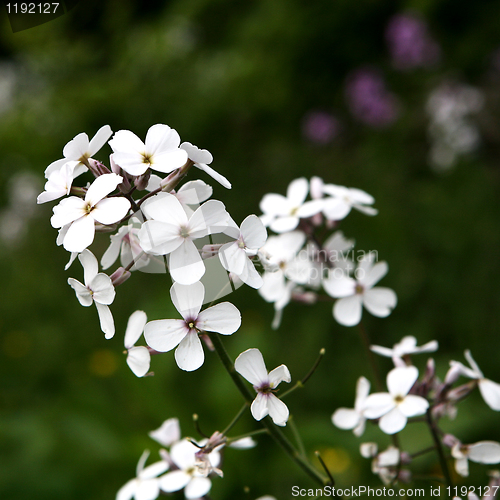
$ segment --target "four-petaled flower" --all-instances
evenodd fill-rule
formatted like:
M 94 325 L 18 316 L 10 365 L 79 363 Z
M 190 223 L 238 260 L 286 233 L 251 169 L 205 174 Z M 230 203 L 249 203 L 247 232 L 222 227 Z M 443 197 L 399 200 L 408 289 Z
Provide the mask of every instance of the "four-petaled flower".
M 208 165 L 214 160 L 212 155 L 207 149 L 200 149 L 196 146 L 188 142 L 183 142 L 180 146 L 180 148 L 186 151 L 190 160 L 194 162 L 194 166 L 202 170 L 222 185 L 228 189 L 231 189 L 231 183 L 223 176 Z
M 226 229 L 229 216 L 222 202 L 214 200 L 207 201 L 202 205 L 188 218 L 180 202 L 174 195 L 167 193 L 159 193 L 143 204 L 142 208 L 147 217 L 151 219 L 145 222 L 140 229 L 138 236 L 142 248 L 145 252 L 155 255 L 169 255 L 169 271 L 174 281 L 184 285 L 189 285 L 199 281 L 205 272 L 205 267 L 198 249 L 193 241 L 211 234 L 219 233 Z
M 142 334 L 147 321 L 147 316 L 145 312 L 138 310 L 133 313 L 129 318 L 125 334 L 124 345 L 127 350 L 127 363 L 134 374 L 138 377 L 143 377 L 148 371 L 150 366 L 151 356 L 147 347 L 141 346 L 135 346 L 135 344 Z
M 412 366 L 394 368 L 387 376 L 387 381 L 388 393 L 374 393 L 367 397 L 364 406 L 364 416 L 369 419 L 375 419 L 380 418 L 379 425 L 382 431 L 388 434 L 393 434 L 399 432 L 406 426 L 407 418 L 424 414 L 427 410 L 429 406 L 428 401 L 422 397 L 408 394 L 418 377 L 418 371 L 416 367 Z
M 258 251 L 264 244 L 267 238 L 267 232 L 261 220 L 256 215 L 249 215 L 242 223 L 240 228 L 229 226 L 225 233 L 235 238 L 235 241 L 223 245 L 219 251 L 219 256 L 222 266 L 228 271 L 235 274 L 245 283 L 253 288 L 260 288 L 263 283 L 262 278 L 255 268 L 253 262 L 249 259 L 249 255 L 256 255 Z
M 450 451 L 455 461 L 455 471 L 462 476 L 467 477 L 469 474 L 468 460 L 478 463 L 487 464 L 493 464 L 500 463 L 500 445 L 498 442 L 490 441 L 483 441 L 467 445 L 463 445 L 461 442 L 457 441 Z
M 106 198 L 122 181 L 122 177 L 113 173 L 100 175 L 88 189 L 84 199 L 74 196 L 63 199 L 58 205 L 53 208 L 54 214 L 51 219 L 52 227 L 59 228 L 68 225 L 63 241 L 63 245 L 66 250 L 73 252 L 81 252 L 93 242 L 95 234 L 95 221 L 104 225 L 110 225 L 118 222 L 125 217 L 130 207 L 130 201 L 123 197 L 113 198 Z
M 388 266 L 386 262 L 375 262 L 375 252 L 371 252 L 361 260 L 355 273 L 356 279 L 342 273 L 339 277 L 336 272 L 330 272 L 329 276 L 323 280 L 323 287 L 328 294 L 335 298 L 339 298 L 334 305 L 333 312 L 334 318 L 341 324 L 345 326 L 353 326 L 358 324 L 362 317 L 362 305 L 373 315 L 379 317 L 385 317 L 389 315 L 397 302 L 397 296 L 393 290 L 385 287 L 373 287 L 388 272 Z
M 143 174 L 150 168 L 164 173 L 168 173 L 183 166 L 189 158 L 187 152 L 179 148 L 180 142 L 180 136 L 175 130 L 164 124 L 158 124 L 149 128 L 144 144 L 133 132 L 126 130 L 119 130 L 108 143 L 114 151 L 113 156 L 114 162 L 126 172 L 133 176 L 139 176 Z
M 49 179 L 52 173 L 61 169 L 61 167 L 69 161 L 73 161 L 77 162 L 74 168 L 73 177 L 76 177 L 87 170 L 88 159 L 91 158 L 101 149 L 112 134 L 112 131 L 108 124 L 98 130 L 90 142 L 87 133 L 81 133 L 76 136 L 70 141 L 66 145 L 63 149 L 63 159 L 57 160 L 49 165 L 45 171 L 45 176 Z
M 274 394 L 276 387 L 283 381 L 288 383 L 292 380 L 288 369 L 285 365 L 281 365 L 268 373 L 262 354 L 258 349 L 253 348 L 245 351 L 238 356 L 234 364 L 235 370 L 248 381 L 253 384 L 254 388 L 257 392 L 257 396 L 252 403 L 251 408 L 252 416 L 259 421 L 269 414 L 275 424 L 281 426 L 285 426 L 289 416 L 289 412 L 287 406 L 279 399 Z
M 176 282 L 171 288 L 170 293 L 172 301 L 183 319 L 169 319 L 152 321 L 146 324 L 144 334 L 147 344 L 158 352 L 167 352 L 176 347 L 175 358 L 178 365 L 182 370 L 191 371 L 198 369 L 204 363 L 204 353 L 199 336 L 200 332 L 209 331 L 229 335 L 237 331 L 241 323 L 241 315 L 237 308 L 229 302 L 220 303 L 200 312 L 204 298 L 205 290 L 202 282 L 197 282 L 191 285 L 182 285 Z
M 184 494 L 187 499 L 198 499 L 205 496 L 211 488 L 211 482 L 198 467 L 196 454 L 201 448 L 196 446 L 188 439 L 184 439 L 172 445 L 169 456 L 174 465 L 179 469 L 173 470 L 160 478 L 160 486 L 163 491 L 170 493 L 184 489 Z M 220 460 L 220 453 L 215 450 L 206 456 L 212 467 L 216 468 L 219 464 Z
M 451 361 L 450 364 L 453 368 L 458 369 L 461 374 L 477 381 L 481 394 L 484 400 L 490 408 L 496 411 L 500 411 L 500 384 L 497 383 L 485 378 L 482 372 L 472 356 L 470 350 L 465 350 L 464 355 L 472 368 L 468 368 L 461 363 L 456 361 Z
M 434 340 L 427 343 L 419 347 L 417 345 L 417 339 L 413 336 L 405 336 L 400 342 L 395 344 L 392 349 L 377 345 L 373 345 L 369 348 L 374 352 L 382 356 L 394 358 L 393 359 L 397 366 L 402 366 L 402 358 L 413 354 L 435 352 L 438 348 L 438 342 Z
M 365 428 L 366 418 L 363 413 L 365 402 L 370 390 L 370 382 L 364 377 L 359 377 L 356 387 L 356 395 L 354 409 L 342 408 L 337 409 L 332 416 L 332 423 L 341 429 L 351 430 L 352 428 L 354 434 L 359 437 L 363 434 Z
M 162 460 L 147 467 L 144 467 L 150 452 L 146 450 L 141 457 L 138 463 L 136 472 L 137 477 L 126 483 L 117 493 L 116 500 L 154 500 L 160 495 L 160 480 L 159 476 L 164 473 L 169 469 L 169 464 Z
M 108 306 L 113 302 L 115 295 L 115 289 L 109 276 L 103 273 L 98 273 L 98 262 L 94 255 L 88 250 L 84 250 L 78 257 L 84 269 L 84 285 L 75 279 L 69 278 L 68 283 L 75 291 L 77 298 L 82 306 L 88 307 L 94 302 L 98 312 L 101 328 L 104 333 L 106 339 L 112 338 L 115 332 L 114 321 L 110 310 Z
M 300 178 L 293 181 L 288 187 L 286 197 L 280 194 L 271 193 L 264 196 L 260 203 L 260 208 L 264 214 L 261 218 L 264 224 L 277 233 L 292 231 L 298 226 L 300 219 L 310 217 L 320 212 L 323 207 L 323 200 L 314 200 L 305 202 L 309 189 L 308 181 L 304 178 Z

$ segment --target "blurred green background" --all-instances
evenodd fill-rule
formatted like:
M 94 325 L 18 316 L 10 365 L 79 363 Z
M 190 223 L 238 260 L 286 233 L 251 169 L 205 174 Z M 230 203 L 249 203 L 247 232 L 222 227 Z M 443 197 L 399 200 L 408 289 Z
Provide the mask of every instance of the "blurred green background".
M 120 288 L 112 308 L 118 333 L 105 342 L 94 308 L 81 308 L 67 282 L 67 277 L 83 278 L 78 262 L 65 273 L 68 254 L 55 244 L 56 231 L 49 224 L 52 203 L 37 206 L 34 199 L 43 188 L 45 166 L 62 156 L 62 146 L 83 130 L 91 137 L 102 125 L 131 130 L 142 138 L 151 125 L 164 122 L 179 131 L 182 139 L 212 151 L 214 167 L 233 183 L 231 192 L 212 182 L 215 198 L 223 201 L 236 222 L 259 210 L 258 203 L 266 192 L 283 192 L 294 177 L 319 175 L 327 182 L 360 188 L 374 195 L 380 214 L 373 219 L 354 212 L 341 226 L 347 236 L 355 238 L 359 249 L 376 250 L 391 269 L 382 284 L 396 290 L 400 303 L 387 320 L 364 315 L 366 326 L 375 344 L 391 346 L 405 335 L 415 335 L 421 344 L 435 338 L 441 343 L 436 358 L 439 376 L 444 377 L 450 359 L 463 360 L 463 350 L 469 347 L 487 377 L 498 381 L 499 326 L 500 92 L 500 3 L 495 1 L 433 0 L 394 1 L 200 0 L 152 1 L 124 0 L 88 0 L 53 22 L 12 34 L 5 10 L 0 11 L 0 273 L 2 280 L 0 307 L 0 499 L 109 499 L 131 477 L 143 449 L 151 449 L 154 461 L 159 446 L 146 435 L 169 417 L 179 417 L 184 435 L 196 436 L 190 415 L 198 412 L 205 433 L 223 429 L 240 407 L 241 399 L 214 355 L 209 353 L 203 368 L 191 374 L 179 371 L 171 353 L 153 359 L 154 378 L 137 379 L 124 363 L 123 336 L 129 313 L 143 308 L 151 319 L 170 317 L 169 282 L 164 276 L 137 274 Z M 243 327 L 225 342 L 232 357 L 251 346 L 262 349 L 269 369 L 285 362 L 296 381 L 306 373 L 323 346 L 328 355 L 306 387 L 286 399 L 309 451 L 321 450 L 340 486 L 380 484 L 358 452 L 359 442 L 377 440 L 383 448 L 391 441 L 372 425 L 361 440 L 332 426 L 330 416 L 338 406 L 352 407 L 357 377 L 371 377 L 356 329 L 336 325 L 329 304 L 287 306 L 280 330 L 270 330 L 274 310 L 252 290 L 241 288 L 229 298 L 242 311 Z M 291 498 L 291 486 L 310 487 L 313 483 L 272 443 L 261 437 L 257 448 L 247 451 L 227 450 L 223 479 L 214 478 L 211 498 L 233 500 L 271 494 L 280 499 Z M 465 442 L 500 438 L 499 417 L 475 394 L 459 408 L 458 418 L 443 425 Z M 426 429 L 417 423 L 402 433 L 402 441 L 411 453 L 431 443 Z M 486 468 L 472 465 L 470 479 L 456 479 L 461 484 L 486 485 Z M 435 457 L 427 456 L 414 463 L 417 472 L 433 467 Z M 99 256 L 108 245 L 107 237 L 101 234 L 91 249 Z M 248 414 L 234 431 L 240 433 L 257 427 Z M 384 373 L 391 368 L 390 360 L 378 359 Z M 106 162 L 110 151 L 107 146 L 96 156 Z M 425 356 L 415 360 L 423 372 Z

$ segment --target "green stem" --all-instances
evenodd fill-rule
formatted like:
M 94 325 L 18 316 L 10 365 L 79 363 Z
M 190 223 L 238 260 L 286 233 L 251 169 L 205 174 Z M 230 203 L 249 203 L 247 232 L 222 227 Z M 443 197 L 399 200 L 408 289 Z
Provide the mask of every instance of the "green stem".
M 323 486 L 329 484 L 329 479 L 325 477 L 317 470 L 303 457 L 299 453 L 279 428 L 268 418 L 264 418 L 259 423 L 266 428 L 268 432 L 273 438 L 282 448 L 289 457 L 311 478 Z M 221 341 L 220 336 L 211 332 L 207 332 L 220 359 L 223 365 L 235 384 L 245 401 L 249 404 L 253 401 L 254 396 L 237 372 L 235 370 L 234 365 L 225 348 Z
M 227 434 L 231 429 L 237 422 L 241 417 L 248 407 L 248 403 L 245 402 L 244 404 L 237 414 L 229 424 L 222 432 L 222 433 L 225 437 Z
M 427 421 L 432 437 L 434 441 L 438 456 L 440 464 L 447 486 L 451 489 L 453 488 L 453 484 L 448 466 L 447 460 L 444 452 L 437 427 L 432 417 L 432 411 L 430 407 L 427 411 L 426 416 Z

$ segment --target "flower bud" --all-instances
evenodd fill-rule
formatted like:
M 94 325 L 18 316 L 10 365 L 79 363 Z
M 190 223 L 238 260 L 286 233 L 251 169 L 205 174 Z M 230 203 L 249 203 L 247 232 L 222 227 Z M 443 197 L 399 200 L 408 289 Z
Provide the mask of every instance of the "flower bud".
M 90 167 L 91 171 L 97 176 L 95 177 L 102 175 L 111 173 L 111 172 L 105 165 L 98 161 L 91 158 L 88 160 Z
M 115 287 L 125 282 L 131 275 L 130 271 L 126 271 L 124 267 L 119 267 L 110 277 L 112 281 L 112 282 Z
M 134 184 L 137 188 L 139 191 L 145 190 L 149 182 L 151 171 L 149 170 L 144 174 L 140 176 L 134 178 Z
M 452 448 L 457 444 L 461 443 L 460 442 L 456 437 L 451 434 L 445 434 L 442 439 L 442 441 L 443 445 L 448 446 L 446 447 Z
M 376 443 L 372 442 L 368 442 L 366 443 L 362 443 L 360 446 L 360 454 L 365 458 L 371 458 L 376 456 L 378 451 L 378 446 Z
M 450 367 L 445 377 L 444 381 L 446 385 L 450 385 L 450 386 L 456 382 L 460 376 L 461 374 L 461 369 L 459 365 L 452 362 Z

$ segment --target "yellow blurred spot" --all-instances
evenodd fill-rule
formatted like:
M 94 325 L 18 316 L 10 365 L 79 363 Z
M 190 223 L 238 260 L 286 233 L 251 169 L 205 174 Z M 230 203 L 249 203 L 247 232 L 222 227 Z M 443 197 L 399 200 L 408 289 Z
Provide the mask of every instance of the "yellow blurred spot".
M 320 450 L 320 454 L 328 469 L 332 474 L 332 475 L 344 472 L 350 467 L 351 463 L 350 457 L 346 450 L 342 448 L 325 448 L 327 449 Z
M 117 367 L 117 362 L 115 353 L 113 351 L 106 349 L 95 350 L 91 357 L 89 363 L 89 369 L 91 373 L 97 376 L 102 377 L 109 377 L 116 371 Z
M 25 356 L 29 352 L 31 348 L 32 342 L 31 338 L 24 332 L 20 331 L 13 331 L 7 333 L 4 338 L 2 347 L 5 354 L 11 357 L 16 358 L 20 358 Z

